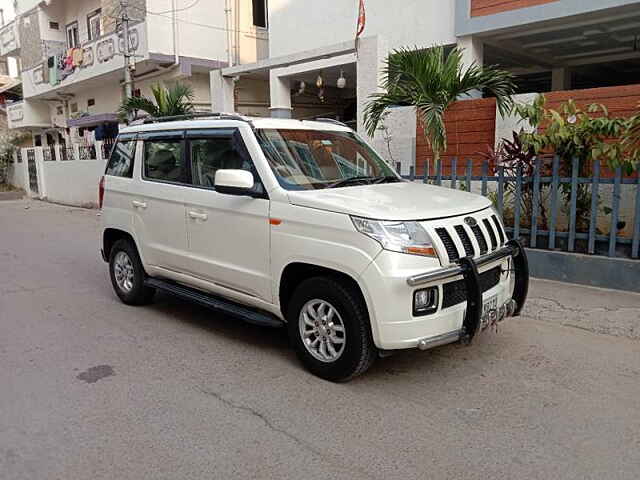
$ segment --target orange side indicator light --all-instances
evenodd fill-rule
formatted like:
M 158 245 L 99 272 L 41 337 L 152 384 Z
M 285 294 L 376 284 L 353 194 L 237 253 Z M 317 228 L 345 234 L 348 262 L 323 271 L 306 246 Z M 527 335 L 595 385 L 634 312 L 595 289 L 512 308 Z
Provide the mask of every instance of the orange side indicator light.
M 274 218 L 270 218 L 269 221 L 270 224 L 276 226 L 280 225 L 282 222 L 282 220 L 280 219 Z
M 437 256 L 436 252 L 435 251 L 432 247 L 417 247 L 411 246 L 406 248 L 406 252 L 408 253 L 426 256 Z

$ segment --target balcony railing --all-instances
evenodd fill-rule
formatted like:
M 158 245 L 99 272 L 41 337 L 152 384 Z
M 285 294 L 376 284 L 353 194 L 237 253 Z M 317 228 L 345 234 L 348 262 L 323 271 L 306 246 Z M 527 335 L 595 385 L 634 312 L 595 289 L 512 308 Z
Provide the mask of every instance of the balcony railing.
M 8 127 L 11 129 L 26 127 L 38 127 L 47 128 L 51 126 L 51 122 L 48 104 L 35 101 L 22 101 L 6 105 L 6 111 L 7 109 Z
M 0 57 L 15 55 L 19 54 L 19 36 L 17 33 L 17 28 L 15 20 L 0 28 Z
M 123 66 L 123 55 L 124 45 L 123 34 L 119 32 L 103 36 L 72 50 L 69 55 L 67 49 L 61 44 L 58 49 L 60 55 L 54 55 L 35 67 L 23 73 L 23 85 L 25 98 L 46 94 L 59 88 L 69 86 L 102 75 L 121 70 Z M 136 57 L 137 62 L 143 60 L 148 56 L 145 32 L 145 22 L 140 23 L 130 26 L 129 31 L 130 50 Z

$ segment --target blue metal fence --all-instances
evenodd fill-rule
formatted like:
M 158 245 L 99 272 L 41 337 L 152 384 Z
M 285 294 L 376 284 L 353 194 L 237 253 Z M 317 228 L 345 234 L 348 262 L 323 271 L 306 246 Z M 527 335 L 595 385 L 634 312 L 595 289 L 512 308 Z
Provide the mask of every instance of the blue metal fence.
M 542 159 L 536 158 L 532 176 L 523 176 L 521 166 L 516 167 L 512 175 L 508 175 L 505 166 L 498 166 L 491 175 L 488 161 L 481 163 L 481 176 L 473 175 L 474 162 L 468 159 L 464 168 L 465 175 L 458 176 L 459 165 L 457 158 L 452 158 L 448 176 L 443 170 L 442 161 L 437 165 L 433 175 L 427 163 L 427 175 L 416 176 L 414 166 L 410 167 L 410 175 L 402 175 L 406 179 L 439 185 L 448 180 L 450 187 L 472 191 L 472 186 L 480 182 L 480 193 L 488 197 L 490 184 L 496 185 L 492 196 L 497 209 L 503 214 L 508 207 L 512 215 L 505 219 L 505 228 L 512 238 L 525 238 L 530 248 L 560 249 L 572 252 L 606 255 L 610 257 L 622 256 L 638 259 L 640 247 L 640 175 L 637 171 L 632 178 L 623 176 L 622 170 L 617 167 L 612 178 L 601 177 L 601 162 L 595 161 L 592 166 L 592 176 L 579 177 L 580 167 L 578 159 L 573 160 L 570 170 L 570 176 L 560 176 L 560 159 L 556 156 L 551 161 L 550 175 L 546 174 L 549 168 L 544 169 Z M 618 234 L 621 206 L 622 185 L 632 185 L 627 193 L 633 196 L 633 223 L 630 236 Z M 578 196 L 581 191 L 591 203 L 587 211 L 582 207 L 583 216 L 588 218 L 588 229 L 581 231 L 577 228 L 578 210 Z M 599 194 L 601 185 L 612 185 L 612 205 L 606 205 L 607 213 L 602 213 Z M 597 230 L 598 221 L 604 215 L 610 215 L 608 235 Z M 559 213 L 561 207 L 568 212 L 566 230 L 559 227 Z M 546 226 L 541 220 L 541 208 L 548 206 L 550 213 Z M 524 189 L 530 202 L 529 213 L 523 207 Z M 547 191 L 547 200 L 542 200 L 542 194 Z M 396 167 L 400 172 L 400 163 Z

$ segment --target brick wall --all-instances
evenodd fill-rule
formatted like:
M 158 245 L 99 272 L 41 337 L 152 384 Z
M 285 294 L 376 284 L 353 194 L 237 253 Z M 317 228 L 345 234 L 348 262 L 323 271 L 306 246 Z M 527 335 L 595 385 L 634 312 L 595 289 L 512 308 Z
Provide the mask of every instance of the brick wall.
M 554 2 L 560 0 L 471 0 L 471 16 L 473 17 L 490 15 L 507 11 L 519 9 Z
M 590 89 L 553 92 L 545 94 L 547 101 L 546 107 L 551 109 L 558 110 L 561 105 L 570 99 L 574 100 L 579 108 L 586 109 L 586 107 L 595 103 L 602 104 L 608 109 L 610 117 L 630 117 L 636 114 L 640 111 L 640 84 L 633 85 L 610 87 L 605 87 Z M 614 176 L 614 172 L 604 167 L 601 172 L 601 176 L 610 178 Z
M 442 158 L 444 171 L 450 172 L 451 158 L 458 157 L 457 173 L 462 176 L 465 172 L 467 158 L 474 160 L 474 175 L 479 174 L 482 157 L 478 152 L 487 152 L 487 146 L 494 147 L 496 122 L 496 99 L 489 98 L 455 102 L 445 113 L 445 123 L 448 139 L 448 147 Z M 584 108 L 593 103 L 599 103 L 606 106 L 611 116 L 620 117 L 629 117 L 639 112 L 640 98 L 640 84 L 635 85 L 555 92 L 545 93 L 548 108 L 557 109 L 569 99 L 573 99 L 579 107 Z M 416 137 L 416 174 L 423 175 L 425 162 L 433 160 L 433 154 L 426 141 L 421 124 L 418 121 Z M 604 169 L 602 173 L 606 177 L 612 174 Z
M 453 104 L 445 114 L 445 124 L 448 140 L 448 147 L 442 156 L 442 163 L 446 173 L 450 172 L 451 159 L 456 156 L 459 160 L 457 170 L 459 174 L 464 174 L 467 159 L 474 159 L 474 174 L 480 174 L 480 168 L 482 157 L 478 153 L 487 151 L 487 146 L 494 146 L 495 138 L 496 101 L 492 98 L 459 101 Z M 416 137 L 416 174 L 420 175 L 424 173 L 425 162 L 430 161 L 432 166 L 433 153 L 429 147 L 425 138 L 422 126 L 418 121 Z
M 610 116 L 625 117 L 629 117 L 637 113 L 640 102 L 640 84 L 634 85 L 596 88 L 592 89 L 552 92 L 545 94 L 548 108 L 558 109 L 560 105 L 570 99 L 573 99 L 579 107 L 584 108 L 589 105 L 595 103 L 599 103 L 605 105 L 609 111 Z

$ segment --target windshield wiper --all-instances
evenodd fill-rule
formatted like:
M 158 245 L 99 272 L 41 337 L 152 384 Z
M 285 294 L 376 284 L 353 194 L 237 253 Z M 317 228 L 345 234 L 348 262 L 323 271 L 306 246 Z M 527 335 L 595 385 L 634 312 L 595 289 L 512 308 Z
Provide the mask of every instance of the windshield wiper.
M 402 180 L 396 176 L 394 175 L 387 175 L 385 176 L 377 177 L 370 182 L 373 184 L 390 183 L 401 182 Z
M 376 177 L 366 176 L 355 176 L 336 181 L 327 185 L 327 188 L 333 188 L 346 186 L 358 183 L 366 182 L 370 182 L 376 179 Z

